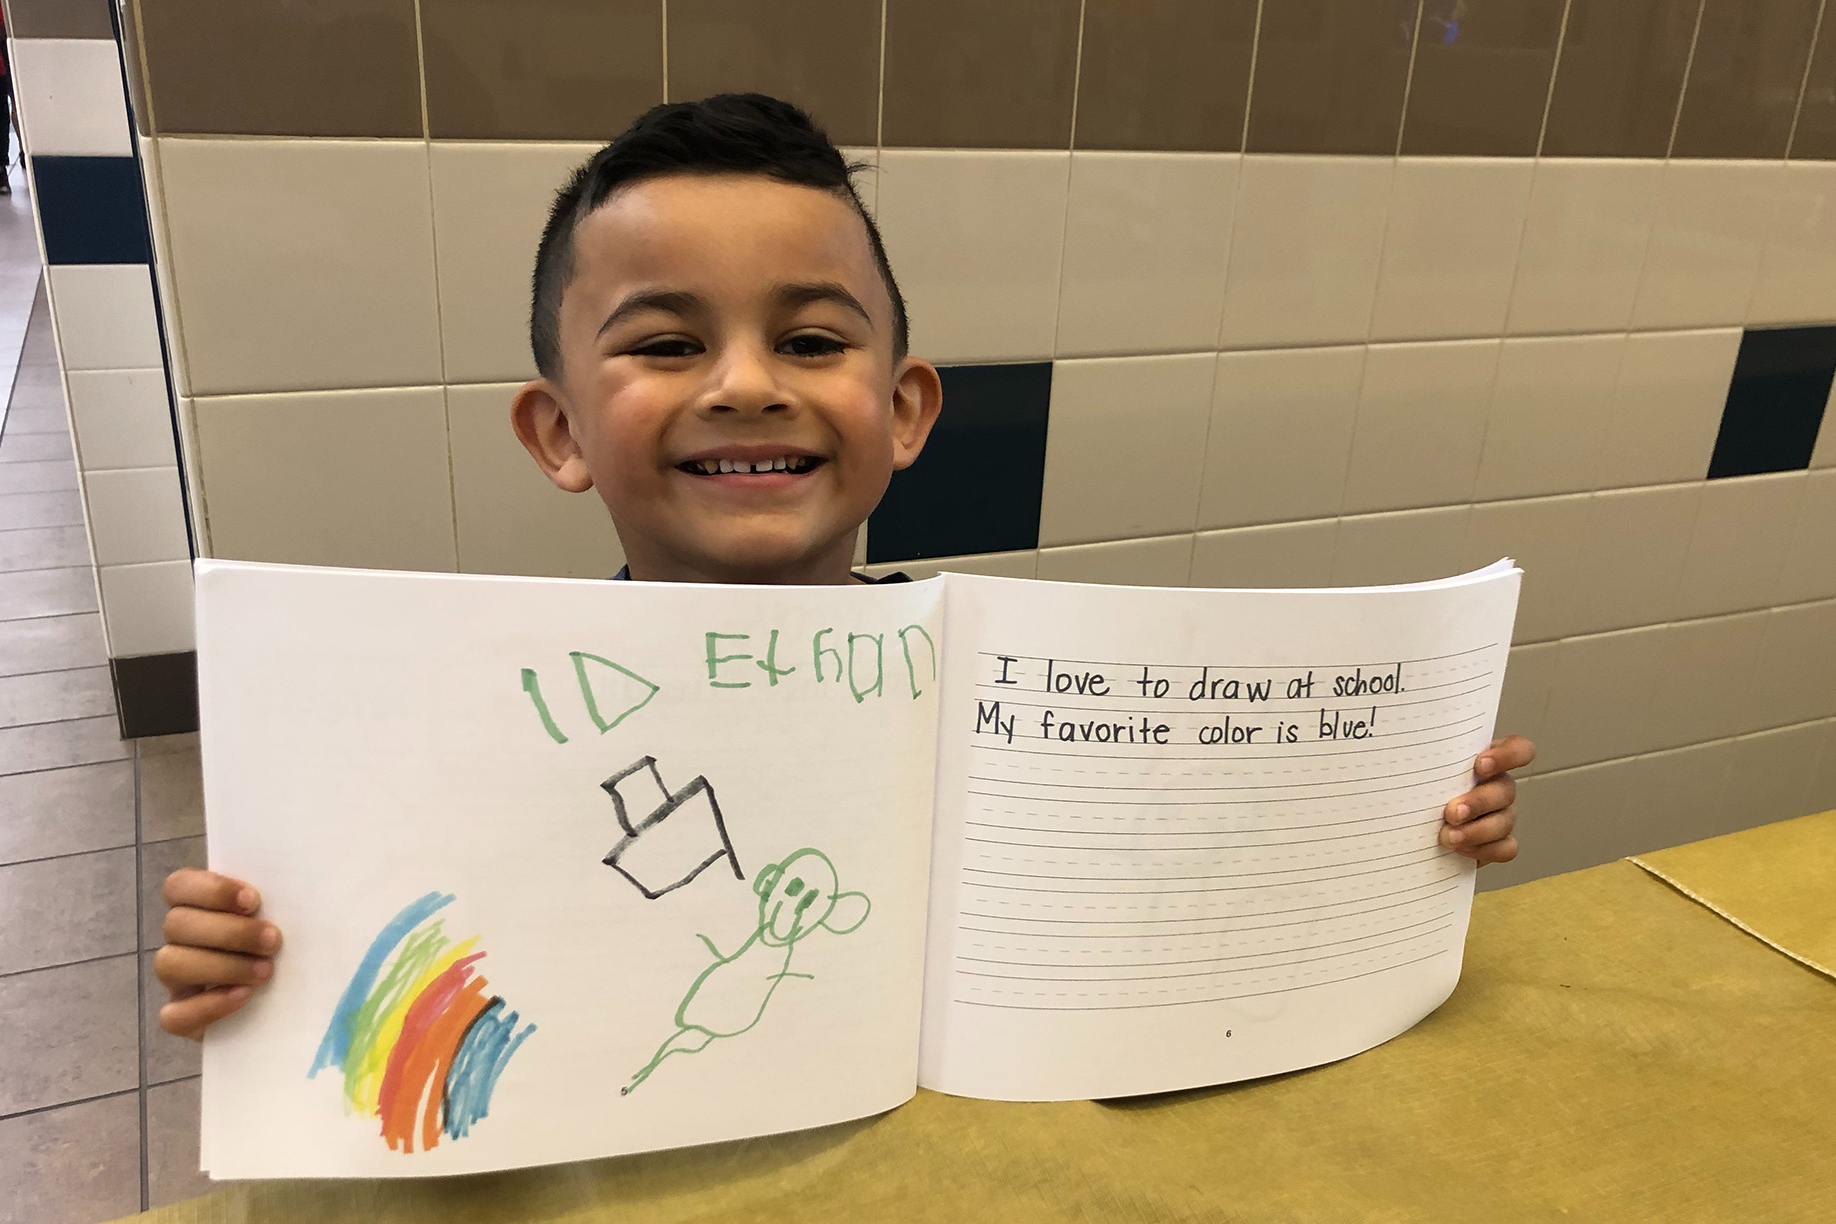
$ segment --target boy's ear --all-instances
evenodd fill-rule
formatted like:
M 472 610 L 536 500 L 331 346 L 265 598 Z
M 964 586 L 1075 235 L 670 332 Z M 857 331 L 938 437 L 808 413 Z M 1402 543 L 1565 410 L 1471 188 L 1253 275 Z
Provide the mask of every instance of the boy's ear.
M 926 361 L 908 357 L 900 365 L 894 382 L 892 408 L 892 432 L 895 470 L 907 468 L 917 459 L 941 410 L 943 396 L 940 377 L 935 367 Z
M 553 484 L 567 492 L 583 492 L 592 487 L 592 477 L 570 429 L 566 409 L 555 386 L 546 379 L 538 379 L 523 385 L 512 403 L 511 419 L 516 435 Z

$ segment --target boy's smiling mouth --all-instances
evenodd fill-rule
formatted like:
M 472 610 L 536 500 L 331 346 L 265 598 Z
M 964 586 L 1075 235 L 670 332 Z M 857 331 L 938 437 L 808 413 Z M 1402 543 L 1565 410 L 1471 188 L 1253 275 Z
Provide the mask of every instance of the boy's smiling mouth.
M 816 457 L 804 455 L 780 455 L 768 459 L 748 460 L 717 459 L 713 458 L 690 460 L 678 465 L 679 469 L 693 475 L 711 476 L 724 474 L 759 475 L 776 473 L 802 474 L 812 470 L 824 461 Z
M 722 446 L 697 453 L 676 464 L 677 469 L 689 475 L 719 483 L 758 487 L 785 485 L 812 472 L 827 461 L 823 458 L 795 448 L 756 444 L 741 446 Z

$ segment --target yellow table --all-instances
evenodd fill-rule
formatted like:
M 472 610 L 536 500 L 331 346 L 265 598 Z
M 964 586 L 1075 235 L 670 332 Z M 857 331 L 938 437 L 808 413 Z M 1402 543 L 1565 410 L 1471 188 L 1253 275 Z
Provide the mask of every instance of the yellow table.
M 1461 986 L 1437 1013 L 1383 1047 L 1331 1066 L 1247 1084 L 1120 1103 L 1018 1105 L 926 1094 L 881 1118 L 768 1140 L 435 1182 L 242 1183 L 139 1218 L 164 1224 L 218 1221 L 530 1222 L 771 1220 L 799 1224 L 852 1224 L 856 1221 L 1547 1221 L 1836 1221 L 1836 982 L 1771 948 L 1629 861 L 1478 896 Z M 1655 855 L 1646 861 L 1810 962 L 1823 948 L 1791 949 L 1789 939 L 1836 929 L 1836 812 Z

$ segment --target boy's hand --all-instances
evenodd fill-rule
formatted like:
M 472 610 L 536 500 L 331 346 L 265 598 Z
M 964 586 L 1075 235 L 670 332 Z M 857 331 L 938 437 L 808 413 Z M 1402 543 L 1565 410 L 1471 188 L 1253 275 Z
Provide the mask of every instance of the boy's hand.
M 1517 786 L 1507 771 L 1528 765 L 1535 757 L 1535 744 L 1521 736 L 1509 736 L 1495 740 L 1475 761 L 1474 772 L 1478 786 L 1449 802 L 1444 810 L 1440 844 L 1474 860 L 1479 864 L 1511 861 L 1518 853 L 1517 839 L 1513 836 L 1516 816 L 1513 806 Z
M 162 893 L 169 908 L 162 928 L 166 943 L 157 952 L 153 964 L 158 978 L 169 990 L 171 1001 L 160 1009 L 159 1022 L 167 1032 L 197 1040 L 211 1024 L 244 1006 L 253 988 L 269 980 L 274 970 L 270 955 L 280 947 L 280 931 L 272 924 L 255 918 L 261 901 L 255 889 L 243 882 L 200 869 L 180 869 L 167 877 Z

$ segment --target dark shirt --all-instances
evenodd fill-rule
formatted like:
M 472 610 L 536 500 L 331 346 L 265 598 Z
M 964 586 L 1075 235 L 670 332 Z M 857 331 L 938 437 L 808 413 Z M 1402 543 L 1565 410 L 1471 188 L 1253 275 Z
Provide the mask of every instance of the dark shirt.
M 912 581 L 908 575 L 902 572 L 894 572 L 878 579 L 858 573 L 852 575 L 864 583 L 871 584 L 894 583 L 908 582 Z M 618 581 L 623 580 L 629 580 L 628 566 L 623 566 L 610 580 Z

